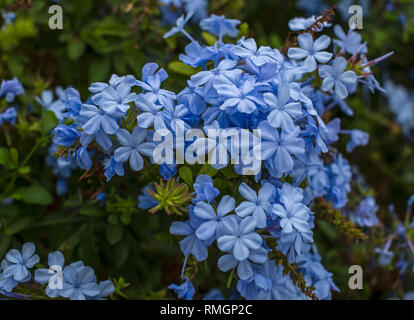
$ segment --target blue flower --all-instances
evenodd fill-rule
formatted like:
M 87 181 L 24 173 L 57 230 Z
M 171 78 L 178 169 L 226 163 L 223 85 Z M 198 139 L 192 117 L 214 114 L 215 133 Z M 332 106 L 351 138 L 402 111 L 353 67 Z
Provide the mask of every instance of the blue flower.
M 356 129 L 352 130 L 351 130 L 350 134 L 351 136 L 351 140 L 347 143 L 346 148 L 347 152 L 351 152 L 358 146 L 364 146 L 368 144 L 369 138 L 369 134 L 361 130 Z
M 361 201 L 358 207 L 358 208 L 357 212 L 353 215 L 355 220 L 359 226 L 364 227 L 371 227 L 378 224 L 379 221 L 376 215 L 377 210 L 378 212 L 378 207 L 375 201 L 375 197 L 367 197 Z
M 182 222 L 177 221 L 172 223 L 169 230 L 171 234 L 182 236 L 185 237 L 179 242 L 181 250 L 186 257 L 191 254 L 198 260 L 196 261 L 201 261 L 205 260 L 208 256 L 208 251 L 206 242 L 200 239 L 196 236 L 195 232 L 197 228 L 193 227 L 190 221 Z
M 70 300 L 85 300 L 88 296 L 93 297 L 100 294 L 100 289 L 96 282 L 96 278 L 94 272 L 92 268 L 79 265 L 74 265 L 72 264 L 65 267 L 63 271 L 63 288 L 59 292 L 61 296 L 66 298 L 70 298 Z
M 219 109 L 224 110 L 231 108 L 230 110 L 236 109 L 240 112 L 250 114 L 256 110 L 258 105 L 263 105 L 263 103 L 257 96 L 255 79 L 250 78 L 245 81 L 237 86 L 234 84 L 222 84 L 214 86 L 223 101 Z
M 162 116 L 162 106 L 156 104 L 149 100 L 143 95 L 139 95 L 135 101 L 137 107 L 144 111 L 137 116 L 138 127 L 144 128 L 148 128 L 152 126 L 156 129 L 165 128 L 165 124 L 164 119 Z
M 10 123 L 8 124 L 14 125 L 17 119 L 17 109 L 14 107 L 10 107 L 6 109 L 0 116 L 1 117 L 0 124 L 1 126 L 1 122 Z
M 114 284 L 110 280 L 107 280 L 99 282 L 98 287 L 99 293 L 95 295 L 91 296 L 86 295 L 86 299 L 89 300 L 104 300 L 104 298 L 112 294 L 115 290 Z
M 235 207 L 235 199 L 227 195 L 225 195 L 221 200 L 217 208 L 217 213 L 214 209 L 210 204 L 203 202 L 198 202 L 194 209 L 194 215 L 199 218 L 203 220 L 203 223 L 197 228 L 196 232 L 196 236 L 202 240 L 207 241 L 212 238 L 219 238 L 223 233 L 223 228 L 224 228 L 229 217 L 225 217 L 228 213 L 233 211 Z
M 56 92 L 59 98 L 58 100 L 54 100 L 53 92 L 49 90 L 44 90 L 41 95 L 41 97 L 42 98 L 36 97 L 36 101 L 41 105 L 47 110 L 49 111 L 53 111 L 59 121 L 63 120 L 64 116 L 63 115 L 63 111 L 67 108 L 61 99 L 64 99 L 65 95 L 64 91 L 59 86 L 57 89 L 56 87 Z
M 316 18 L 314 15 L 308 18 L 299 17 L 289 20 L 288 25 L 291 31 L 300 31 L 308 29 L 311 25 L 315 24 Z M 318 31 L 320 31 L 325 27 L 332 26 L 328 22 L 324 22 L 322 26 L 316 26 L 318 27 Z M 318 9 L 318 13 L 320 11 L 319 7 Z M 318 19 L 321 17 L 317 17 Z
M 192 114 L 196 115 L 200 115 L 202 113 L 206 110 L 206 103 L 203 97 L 204 97 L 205 87 L 196 87 L 193 82 L 187 81 L 187 87 L 182 90 L 178 95 L 178 102 L 184 104 Z M 204 82 L 204 79 L 208 77 L 203 74 L 199 76 L 205 76 L 199 80 Z M 193 76 L 197 77 L 201 72 Z M 208 72 L 210 71 L 205 71 Z
M 56 193 L 60 196 L 62 196 L 66 194 L 68 190 L 67 181 L 66 179 L 59 178 L 56 183 Z
M 129 103 L 134 101 L 136 98 L 136 93 L 130 92 L 131 88 L 129 84 L 125 82 L 121 82 L 115 88 L 111 86 L 106 87 L 99 95 L 99 104 L 104 112 L 111 114 L 124 113 L 128 111 L 130 107 Z
M 211 16 L 205 19 L 201 20 L 200 27 L 204 30 L 215 36 L 219 37 L 219 39 L 226 35 L 234 38 L 238 35 L 238 31 L 235 27 L 240 24 L 240 20 L 230 19 L 226 19 L 225 16 L 219 16 L 212 14 Z
M 7 26 L 11 24 L 15 21 L 16 17 L 16 14 L 13 12 L 8 12 L 2 9 L 1 11 L 1 15 L 4 21 L 4 24 L 3 29 Z
M 174 26 L 171 30 L 164 34 L 164 38 L 166 38 L 170 37 L 175 34 L 181 32 L 184 34 L 188 35 L 184 29 L 185 26 L 188 21 L 189 21 L 193 14 L 192 11 L 185 16 L 183 15 L 178 18 L 176 22 L 176 26 Z
M 182 0 L 184 4 L 184 6 L 185 12 L 190 13 L 194 13 L 192 17 L 193 22 L 194 21 L 198 21 L 201 19 L 205 18 L 207 15 L 208 1 L 206 0 Z
M 178 298 L 188 300 L 192 300 L 195 293 L 195 290 L 188 278 L 180 285 L 175 284 L 171 284 L 168 288 L 175 291 L 178 296 Z
M 214 185 L 213 181 L 211 177 L 207 175 L 199 175 L 196 179 L 193 186 L 194 189 L 196 194 L 196 197 L 191 200 L 195 204 L 201 201 L 204 201 L 209 203 L 215 199 L 220 193 L 218 189 L 214 187 Z
M 321 63 L 326 63 L 332 58 L 333 54 L 322 50 L 326 49 L 329 45 L 331 40 L 327 35 L 323 35 L 314 41 L 312 35 L 309 33 L 306 33 L 299 35 L 298 40 L 300 48 L 289 48 L 288 53 L 289 58 L 296 60 L 300 60 L 305 59 L 304 64 L 308 72 L 313 72 L 317 67 L 317 61 Z
M 258 191 L 258 194 L 246 184 L 242 183 L 239 187 L 239 193 L 248 201 L 243 201 L 235 210 L 238 216 L 244 218 L 249 215 L 253 216 L 256 220 L 258 228 L 262 228 L 266 226 L 267 215 L 266 215 L 271 205 L 271 199 L 273 195 L 275 189 L 273 185 L 269 183 L 265 183 L 263 187 Z
M 105 176 L 107 181 L 110 181 L 115 174 L 116 174 L 119 176 L 124 176 L 124 170 L 123 163 L 117 162 L 114 157 L 113 155 L 108 161 L 106 165 L 105 166 Z
M 144 165 L 144 161 L 141 154 L 149 157 L 152 156 L 153 150 L 156 146 L 150 142 L 143 142 L 147 135 L 147 130 L 137 127 L 133 129 L 132 135 L 125 129 L 120 129 L 117 134 L 117 138 L 119 142 L 122 146 L 115 150 L 114 157 L 116 161 L 121 163 L 125 162 L 129 160 L 129 164 L 132 170 L 137 171 L 141 170 Z
M 279 86 L 278 91 L 278 98 L 272 93 L 268 92 L 264 93 L 263 98 L 269 109 L 271 110 L 267 117 L 267 119 L 270 125 L 275 128 L 280 128 L 287 132 L 292 131 L 295 127 L 293 120 L 294 119 L 302 115 L 302 105 L 298 102 L 292 102 L 288 103 L 290 99 L 289 88 L 285 86 Z
M 76 159 L 77 165 L 81 168 L 85 170 L 89 170 L 92 166 L 93 164 L 87 149 L 86 147 L 82 147 L 78 149 L 76 155 Z
M 79 92 L 73 88 L 69 88 L 64 91 L 64 96 L 62 99 L 67 111 L 63 116 L 75 119 L 78 117 L 78 116 L 82 106 L 82 103 Z
M 150 191 L 155 192 L 154 188 L 152 185 L 144 187 L 141 191 L 141 195 L 138 196 L 138 208 L 143 209 L 150 209 L 158 205 L 160 203 L 155 199 L 153 198 L 149 192 Z
M 335 184 L 339 186 L 343 186 L 347 184 L 351 181 L 352 175 L 351 169 L 349 164 L 347 160 L 340 154 L 330 166 L 330 169 L 333 175 L 333 177 Z
M 282 173 L 290 171 L 294 165 L 292 155 L 301 155 L 305 153 L 305 144 L 304 140 L 298 137 L 300 129 L 296 126 L 294 130 L 287 132 L 282 131 L 279 135 L 278 130 L 271 127 L 267 121 L 263 121 L 259 124 L 258 129 L 261 129 L 261 144 L 253 147 L 254 154 L 260 156 L 259 160 L 265 160 L 269 161 L 270 165 L 277 170 Z
M 340 25 L 335 25 L 334 27 L 334 31 L 335 35 L 340 39 L 336 39 L 335 38 L 334 43 L 340 47 L 345 51 L 351 54 L 352 55 L 359 51 L 361 54 L 367 53 L 367 49 L 365 45 L 361 43 L 362 37 L 356 32 L 351 29 L 350 28 L 347 34 L 345 33 Z
M 4 276 L 4 271 L 11 263 L 6 260 L 8 259 L 3 259 L 1 263 L 1 268 L 3 271 L 0 275 L 0 290 L 3 290 L 7 292 L 11 292 L 19 283 L 20 282 L 16 281 L 12 275 L 8 276 Z M 24 281 L 29 280 L 31 276 L 28 276 L 28 279 L 24 279 Z
M 195 41 L 193 41 L 185 47 L 185 54 L 180 54 L 179 59 L 186 64 L 191 66 L 195 68 L 199 66 L 203 66 L 207 61 L 212 60 L 217 54 L 212 48 L 208 47 L 201 47 L 199 43 Z
M 252 217 L 241 219 L 237 216 L 233 215 L 223 223 L 222 236 L 218 238 L 217 243 L 220 250 L 224 252 L 231 252 L 235 259 L 239 261 L 242 261 L 247 259 L 252 251 L 259 249 L 262 243 L 262 238 L 255 232 L 256 224 L 256 219 Z
M 319 299 L 324 300 L 330 300 L 332 296 L 331 291 L 333 290 L 338 292 L 340 291 L 335 284 L 332 279 L 332 274 L 325 269 L 321 263 L 321 257 L 315 251 L 317 247 L 313 246 L 314 254 L 309 252 L 298 257 L 297 263 L 300 268 L 300 270 L 309 284 L 315 287 L 315 293 Z
M 255 286 L 258 290 L 255 299 L 261 299 L 266 300 L 270 299 L 275 300 L 291 300 L 297 298 L 296 288 L 289 276 L 290 275 L 285 274 L 282 266 L 276 266 L 273 260 L 268 260 L 250 280 L 255 282 Z
M 55 143 L 64 147 L 71 147 L 76 141 L 80 134 L 77 128 L 77 124 L 72 124 L 69 126 L 64 124 L 60 124 L 55 128 L 55 132 L 54 141 Z
M 346 85 L 351 85 L 357 83 L 357 77 L 354 71 L 345 71 L 347 64 L 346 58 L 341 57 L 337 57 L 334 61 L 332 65 L 324 65 L 319 68 L 319 73 L 320 77 L 324 79 L 322 85 L 322 90 L 329 91 L 334 88 L 335 93 L 337 97 L 341 99 L 345 99 L 348 95 L 348 90 Z
M 107 134 L 114 134 L 118 131 L 119 127 L 117 120 L 121 115 L 120 113 L 115 114 L 115 113 L 110 114 L 106 112 L 102 109 L 95 106 L 94 105 L 84 104 L 81 109 L 79 115 L 87 120 L 83 126 L 84 132 L 90 135 L 96 134 L 101 130 Z
M 262 247 L 257 248 L 259 249 L 253 250 L 249 250 L 249 257 L 241 261 L 235 258 L 233 254 L 226 254 L 220 257 L 217 263 L 218 267 L 221 271 L 226 272 L 233 269 L 237 266 L 237 274 L 242 280 L 246 280 L 250 278 L 254 275 L 254 267 L 258 265 L 258 264 L 262 264 L 266 262 L 268 258 L 268 254 L 267 250 Z
M 272 49 L 269 47 L 261 47 L 257 50 L 257 45 L 254 39 L 250 38 L 245 40 L 244 37 L 238 41 L 237 46 L 234 47 L 233 52 L 236 55 L 246 60 L 250 60 L 255 66 L 261 66 L 266 63 L 275 61 L 273 57 L 274 54 Z
M 381 266 L 386 266 L 390 264 L 393 258 L 394 254 L 393 252 L 389 250 L 390 249 L 386 247 L 383 249 L 377 248 L 376 247 L 375 252 L 379 254 L 378 263 Z
M 151 101 L 158 101 L 162 106 L 171 101 L 175 99 L 175 95 L 173 92 L 166 90 L 160 88 L 162 81 L 168 78 L 167 72 L 162 68 L 156 72 L 158 68 L 158 64 L 154 63 L 147 63 L 142 70 L 142 81 L 137 80 L 136 84 L 144 90 L 146 98 Z
M 301 233 L 310 232 L 310 226 L 308 222 L 309 218 L 309 209 L 303 204 L 299 202 L 295 202 L 290 198 L 282 196 L 283 205 L 279 204 L 273 205 L 272 209 L 272 213 L 276 215 L 280 218 L 280 224 L 283 233 L 291 233 L 295 231 L 299 231 Z
M 11 249 L 6 255 L 6 259 L 9 264 L 3 271 L 3 276 L 8 277 L 12 276 L 15 281 L 22 282 L 30 280 L 31 275 L 28 269 L 32 268 L 35 264 L 40 261 L 39 255 L 35 254 L 35 245 L 30 242 L 23 244 L 22 253 L 16 249 Z
M 58 287 L 59 282 L 61 279 L 63 284 L 63 269 L 65 260 L 63 255 L 60 251 L 56 251 L 48 254 L 48 264 L 52 269 L 41 268 L 36 270 L 34 276 L 35 281 L 41 284 L 49 284 L 46 288 L 46 293 L 50 298 L 55 298 L 59 296 L 59 289 L 63 289 Z M 55 277 L 54 288 L 50 287 L 50 279 L 53 275 Z
M 230 79 L 237 76 L 236 75 L 242 71 L 238 69 L 235 69 L 237 65 L 237 60 L 225 59 L 219 63 L 217 67 L 211 70 L 205 71 L 201 71 L 191 77 L 191 84 L 195 86 L 199 86 L 205 84 L 206 84 L 207 90 L 215 83 L 220 80 L 221 77 L 226 76 Z
M 15 97 L 24 93 L 24 89 L 22 85 L 18 80 L 16 77 L 12 80 L 3 80 L 1 84 L 0 91 L 0 97 L 6 96 L 6 101 L 10 103 L 14 101 Z

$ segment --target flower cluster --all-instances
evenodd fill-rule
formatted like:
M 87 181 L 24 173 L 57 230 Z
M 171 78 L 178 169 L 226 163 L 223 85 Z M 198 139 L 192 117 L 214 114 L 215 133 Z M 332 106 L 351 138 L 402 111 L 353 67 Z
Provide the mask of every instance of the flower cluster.
M 193 151 L 187 142 L 176 139 L 170 146 L 158 139 L 159 131 L 166 130 L 176 137 L 182 129 L 185 136 L 196 128 L 208 136 L 197 141 L 210 153 L 228 156 L 224 163 L 211 165 L 217 170 L 226 168 L 235 174 L 233 190 L 218 189 L 209 175 L 198 174 L 193 186 L 194 196 L 188 208 L 188 220 L 174 222 L 169 229 L 171 234 L 183 237 L 178 244 L 185 257 L 182 275 L 184 284 L 170 286 L 183 298 L 192 298 L 196 292 L 185 269 L 190 257 L 200 262 L 208 259 L 210 247 L 215 246 L 223 253 L 216 262 L 219 270 L 237 274 L 237 290 L 239 295 L 247 299 L 267 298 L 272 299 L 331 298 L 331 290 L 337 290 L 330 273 L 324 269 L 314 244 L 313 233 L 315 215 L 311 208 L 318 198 L 322 198 L 363 227 L 377 224 L 375 202 L 368 197 L 359 204 L 360 214 L 350 213 L 346 208 L 352 187 L 352 172 L 350 164 L 334 146 L 340 134 L 350 136 L 346 151 L 351 152 L 357 147 L 368 143 L 369 136 L 364 131 L 341 129 L 340 118 L 331 119 L 330 112 L 336 105 L 346 116 L 354 113 L 344 100 L 356 91 L 359 84 L 382 91 L 370 68 L 389 55 L 370 61 L 366 58 L 367 49 L 360 36 L 352 30 L 345 34 L 341 27 L 335 26 L 336 39 L 316 34 L 331 26 L 327 23 L 314 29 L 315 18 L 291 21 L 292 30 L 302 30 L 297 37 L 298 47 L 287 48 L 285 56 L 279 49 L 257 45 L 255 39 L 242 37 L 234 44 L 230 40 L 238 35 L 239 21 L 213 15 L 200 21 L 200 27 L 218 39 L 214 45 L 206 46 L 195 40 L 184 28 L 194 14 L 178 17 L 176 24 L 164 37 L 181 33 L 190 40 L 179 60 L 195 70 L 184 89 L 177 93 L 161 88 L 168 76 L 167 72 L 154 63 L 148 63 L 143 67 L 141 80 L 131 76 L 112 76 L 108 83 L 94 83 L 89 87 L 90 97 L 83 103 L 77 90 L 70 88 L 63 91 L 63 106 L 54 103 L 48 92 L 41 101 L 60 118 L 59 124 L 54 130 L 54 144 L 50 150 L 57 158 L 52 164 L 61 181 L 67 178 L 75 167 L 93 171 L 103 167 L 107 182 L 115 176 L 124 176 L 128 170 L 139 171 L 147 165 L 158 164 L 160 175 L 166 180 L 174 177 L 182 166 L 178 158 L 174 163 L 159 163 L 154 160 L 154 150 L 161 147 L 178 155 Z M 209 143 L 217 138 L 211 135 L 211 129 L 238 130 L 258 130 L 260 137 L 252 133 L 247 137 L 255 142 L 246 155 L 235 158 L 232 150 L 238 142 L 223 140 L 212 149 Z M 152 199 L 154 188 L 150 185 L 143 189 L 138 206 L 144 209 L 175 206 L 170 200 L 170 192 Z M 284 255 L 287 264 L 296 263 L 303 278 L 300 286 L 273 257 L 275 252 Z M 261 164 L 248 180 L 241 179 L 253 158 Z M 69 265 L 67 273 L 74 277 L 84 271 L 92 279 L 90 271 Z M 71 296 L 89 296 L 88 291 L 77 293 L 71 291 Z M 66 190 L 62 181 L 61 194 Z
M 42 285 L 47 284 L 46 289 L 47 296 L 51 298 L 63 297 L 73 300 L 93 300 L 102 299 L 108 296 L 114 292 L 114 286 L 110 280 L 104 281 L 98 283 L 94 271 L 91 267 L 85 266 L 82 261 L 78 261 L 65 266 L 65 260 L 63 254 L 58 251 L 50 253 L 48 257 L 48 264 L 50 268 L 42 268 L 36 269 L 33 277 L 30 270 L 41 260 L 35 252 L 35 245 L 29 242 L 24 244 L 21 251 L 14 249 L 9 250 L 1 263 L 0 284 L 0 294 L 14 298 L 30 299 L 30 295 L 21 294 L 11 292 L 21 283 L 26 284 L 32 280 Z

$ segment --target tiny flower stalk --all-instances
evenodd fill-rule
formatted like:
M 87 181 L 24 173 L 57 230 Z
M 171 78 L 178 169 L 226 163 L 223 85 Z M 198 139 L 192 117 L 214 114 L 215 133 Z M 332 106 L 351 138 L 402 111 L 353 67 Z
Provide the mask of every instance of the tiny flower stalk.
M 349 239 L 358 241 L 362 240 L 366 240 L 368 238 L 366 234 L 359 228 L 350 221 L 346 216 L 341 214 L 340 211 L 334 209 L 331 204 L 327 202 L 321 198 L 316 204 L 316 208 L 315 212 L 317 212 L 319 217 L 324 220 L 325 220 L 334 226 L 344 235 Z
M 163 209 L 168 215 L 174 214 L 178 215 L 182 215 L 188 210 L 187 208 L 191 199 L 192 199 L 192 195 L 189 191 L 187 185 L 183 183 L 179 183 L 176 179 L 169 179 L 166 184 L 162 179 L 159 184 L 155 183 L 154 186 L 156 191 L 148 190 L 149 194 L 156 200 L 160 203 L 153 208 L 148 211 L 153 214 Z

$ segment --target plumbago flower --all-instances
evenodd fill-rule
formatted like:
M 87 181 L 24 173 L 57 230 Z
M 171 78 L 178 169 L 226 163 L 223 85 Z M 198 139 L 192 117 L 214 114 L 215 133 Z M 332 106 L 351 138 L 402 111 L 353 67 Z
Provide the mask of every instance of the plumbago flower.
M 286 197 L 283 197 L 283 205 L 279 204 L 275 204 L 272 208 L 272 213 L 280 217 L 280 225 L 284 233 L 288 234 L 295 231 L 304 232 L 308 232 L 310 228 L 308 223 L 309 217 L 309 210 L 303 203 L 294 202 L 290 199 Z
M 173 284 L 168 287 L 170 289 L 174 290 L 177 294 L 177 295 L 180 299 L 191 300 L 193 297 L 195 293 L 195 290 L 189 279 L 187 278 L 185 282 L 180 285 Z
M 218 270 L 235 273 L 237 284 L 233 286 L 241 296 L 248 299 L 331 299 L 331 292 L 337 289 L 332 280 L 332 274 L 325 270 L 314 246 L 313 231 L 319 203 L 339 211 L 344 220 L 350 219 L 359 225 L 368 227 L 376 224 L 376 204 L 366 198 L 357 208 L 348 203 L 348 196 L 353 190 L 354 168 L 334 146 L 343 134 L 352 136 L 347 148 L 351 152 L 356 146 L 368 144 L 367 136 L 357 129 L 341 128 L 339 118 L 332 118 L 332 109 L 338 107 L 348 115 L 354 114 L 344 99 L 357 92 L 358 85 L 365 85 L 371 89 L 381 87 L 373 79 L 371 69 L 381 58 L 368 62 L 363 53 L 365 45 L 356 48 L 355 32 L 350 33 L 331 50 L 329 36 L 317 34 L 330 26 L 327 22 L 307 32 L 315 22 L 315 17 L 291 21 L 291 28 L 304 31 L 296 39 L 300 47 L 285 50 L 257 45 L 255 39 L 242 37 L 235 43 L 225 43 L 225 36 L 236 37 L 239 21 L 213 15 L 199 22 L 201 28 L 220 39 L 213 45 L 205 45 L 196 41 L 184 28 L 193 15 L 179 17 L 176 24 L 164 37 L 182 33 L 190 42 L 178 59 L 194 69 L 179 93 L 164 89 L 164 82 L 168 76 L 166 70 L 154 63 L 147 63 L 142 70 L 142 78 L 113 75 L 108 82 L 93 83 L 89 88 L 91 96 L 84 104 L 75 88 L 65 90 L 63 117 L 54 131 L 55 153 L 58 144 L 68 155 L 67 159 L 60 157 L 53 163 L 55 173 L 59 171 L 59 163 L 66 163 L 65 175 L 58 175 L 58 179 L 68 178 L 76 166 L 86 170 L 103 169 L 107 180 L 127 178 L 140 179 L 136 172 L 123 170 L 127 161 L 132 171 L 143 170 L 145 156 L 152 158 L 144 164 L 156 169 L 168 183 L 155 184 L 156 180 L 146 180 L 150 175 L 145 174 L 145 187 L 138 199 L 138 208 L 152 212 L 161 210 L 183 217 L 170 225 L 169 232 L 180 238 L 179 247 L 185 258 L 181 276 L 183 284 L 170 286 L 180 298 L 193 299 L 196 289 L 192 284 L 196 264 L 207 259 L 216 259 Z M 58 295 L 76 299 L 99 299 L 108 288 L 108 283 L 97 283 L 93 270 L 81 264 L 72 264 L 64 268 L 64 291 L 58 291 Z M 153 149 L 160 147 L 166 151 L 182 155 L 197 150 L 197 157 L 208 155 L 209 162 L 200 168 L 181 163 L 176 157 L 173 163 L 152 161 Z M 171 133 L 176 141 L 170 144 L 156 140 L 159 130 Z M 244 146 L 238 137 L 246 129 L 250 143 L 242 156 L 237 151 Z M 8 288 L 15 286 L 14 279 L 6 278 L 2 273 L 0 280 Z M 194 140 L 180 141 L 178 132 L 180 128 Z M 355 62 L 359 60 L 366 67 L 357 69 Z M 183 182 L 173 189 L 179 175 Z M 258 162 L 257 171 L 247 165 Z M 11 262 L 5 260 L 3 270 L 8 269 Z M 211 257 L 219 251 L 225 253 L 219 257 Z M 275 259 L 284 263 L 276 266 Z M 297 272 L 303 275 L 298 281 Z M 285 264 L 295 264 L 287 269 Z
M 266 160 L 270 167 L 281 173 L 290 171 L 294 165 L 293 155 L 299 156 L 305 153 L 305 141 L 299 137 L 300 127 L 295 127 L 292 131 L 288 132 L 282 131 L 280 134 L 278 130 L 271 127 L 268 121 L 262 121 L 257 128 L 261 129 L 262 139 L 261 146 L 254 146 L 254 154 L 260 154 L 263 160 Z
M 1 274 L 5 277 L 13 277 L 14 280 L 20 282 L 25 282 L 31 279 L 31 274 L 28 269 L 32 268 L 35 264 L 39 262 L 40 258 L 35 252 L 35 245 L 32 243 L 25 243 L 22 248 L 21 252 L 16 249 L 11 249 L 6 255 L 7 267 L 3 268 L 3 273 Z
M 256 221 L 254 217 L 248 217 L 244 219 L 241 219 L 236 216 L 232 216 L 224 223 L 223 234 L 217 241 L 220 250 L 227 252 L 231 252 L 234 258 L 239 261 L 247 260 L 252 250 L 256 250 L 259 249 L 262 243 L 262 238 L 256 233 L 254 231 L 256 227 Z
M 247 216 L 252 215 L 256 220 L 257 227 L 262 228 L 266 226 L 267 214 L 271 205 L 271 200 L 273 196 L 275 188 L 271 183 L 266 183 L 257 193 L 243 182 L 239 187 L 239 193 L 248 201 L 243 201 L 235 210 L 238 216 L 244 218 Z
M 288 55 L 290 59 L 296 60 L 300 60 L 304 59 L 304 65 L 309 73 L 317 69 L 317 61 L 321 63 L 326 63 L 332 58 L 333 54 L 326 51 L 321 51 L 328 47 L 331 41 L 329 37 L 325 35 L 323 35 L 314 41 L 312 35 L 308 33 L 303 34 L 299 35 L 298 40 L 300 48 L 290 48 L 288 51 Z
M 322 85 L 322 90 L 329 91 L 334 88 L 335 95 L 341 99 L 345 99 L 348 95 L 347 85 L 351 85 L 356 83 L 357 79 L 356 75 L 354 71 L 345 71 L 347 64 L 346 58 L 341 57 L 337 57 L 334 61 L 331 66 L 325 65 L 320 67 L 319 72 L 320 77 L 324 79 Z
M 234 210 L 235 206 L 235 200 L 232 198 L 226 195 L 222 199 L 218 205 L 217 213 L 211 205 L 204 202 L 198 202 L 194 208 L 194 212 L 195 216 L 205 221 L 198 227 L 196 232 L 196 236 L 202 240 L 206 241 L 212 238 L 215 239 L 220 237 L 223 233 L 223 227 L 224 229 L 229 218 L 225 215 Z
M 64 267 L 65 259 L 61 252 L 57 251 L 49 254 L 48 259 L 49 269 L 43 268 L 35 270 L 34 275 L 34 281 L 41 285 L 47 284 L 45 292 L 48 297 L 53 298 L 61 297 L 68 298 L 72 300 L 101 299 L 113 293 L 115 288 L 111 281 L 103 281 L 98 284 L 93 269 L 84 265 L 82 261 L 76 262 Z M 25 243 L 22 248 L 21 252 L 15 249 L 11 249 L 1 263 L 0 284 L 0 290 L 1 294 L 10 293 L 8 296 L 19 299 L 27 299 L 32 297 L 29 295 L 13 294 L 12 291 L 19 283 L 32 281 L 32 276 L 29 270 L 35 266 L 40 260 L 39 256 L 35 252 L 35 245 L 32 243 Z
M 58 297 L 59 295 L 58 283 L 57 278 L 62 276 L 61 270 L 63 270 L 65 260 L 63 254 L 58 251 L 48 254 L 48 265 L 53 269 L 48 269 L 44 268 L 35 270 L 35 282 L 42 284 L 49 284 L 46 288 L 46 293 L 49 297 L 54 298 Z M 52 276 L 55 276 L 56 279 L 53 287 L 49 283 Z
M 269 92 L 265 93 L 263 97 L 264 101 L 268 107 L 271 111 L 267 117 L 267 119 L 270 125 L 275 128 L 280 128 L 287 132 L 294 130 L 295 126 L 293 120 L 294 119 L 302 115 L 302 105 L 298 102 L 294 102 L 288 103 L 290 99 L 290 92 L 288 87 L 282 85 L 278 87 L 278 98 L 273 94 Z
M 202 201 L 206 201 L 208 203 L 212 202 L 220 193 L 218 189 L 214 187 L 214 185 L 213 181 L 211 177 L 207 175 L 199 175 L 196 179 L 194 185 L 193 185 L 196 195 L 196 197 L 192 199 L 192 202 L 195 203 Z
M 238 31 L 235 27 L 240 24 L 240 20 L 230 19 L 226 19 L 225 16 L 219 16 L 212 14 L 209 18 L 204 19 L 200 22 L 200 26 L 203 30 L 207 31 L 215 36 L 219 37 L 220 39 L 227 34 L 229 37 L 235 37 L 238 35 Z
M 120 129 L 117 134 L 117 138 L 119 142 L 122 146 L 115 150 L 114 157 L 115 161 L 121 163 L 125 162 L 129 160 L 129 164 L 132 170 L 137 171 L 141 170 L 144 165 L 144 161 L 141 154 L 150 157 L 156 144 L 149 142 L 143 142 L 147 135 L 147 131 L 144 129 L 136 127 L 131 134 L 125 129 Z
M 1 97 L 5 96 L 6 100 L 6 101 L 10 103 L 14 101 L 15 97 L 20 95 L 24 93 L 24 89 L 22 85 L 18 80 L 19 79 L 15 78 L 11 80 L 3 80 L 0 87 L 0 97 Z

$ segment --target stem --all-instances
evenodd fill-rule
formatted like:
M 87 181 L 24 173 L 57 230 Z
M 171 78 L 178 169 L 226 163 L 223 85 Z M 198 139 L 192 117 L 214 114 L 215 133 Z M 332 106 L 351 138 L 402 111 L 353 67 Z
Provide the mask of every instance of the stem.
M 42 227 L 45 227 L 58 224 L 68 223 L 77 222 L 81 222 L 87 220 L 86 216 L 85 218 L 81 217 L 73 219 L 73 217 L 69 217 L 71 218 L 65 218 L 52 220 L 40 222 L 27 227 L 27 229 Z
M 235 269 L 234 267 L 229 275 L 229 278 L 228 278 L 226 287 L 229 288 L 230 288 L 232 282 L 233 276 Z
M 5 136 L 8 148 L 9 146 L 9 149 L 12 145 L 10 136 L 8 132 L 8 131 L 4 125 L 3 128 L 3 129 Z
M 16 171 L 13 176 L 9 183 L 6 187 L 4 191 L 1 195 L 0 198 L 0 202 L 4 200 L 11 189 L 12 189 L 15 182 L 17 178 L 18 173 Z
M 187 37 L 191 42 L 195 42 L 194 38 L 183 29 L 181 32 L 183 33 L 183 35 Z
M 36 143 L 27 155 L 26 157 L 20 165 L 20 167 L 24 167 L 26 164 L 30 159 L 39 147 L 40 147 L 41 143 L 41 139 L 37 139 Z

